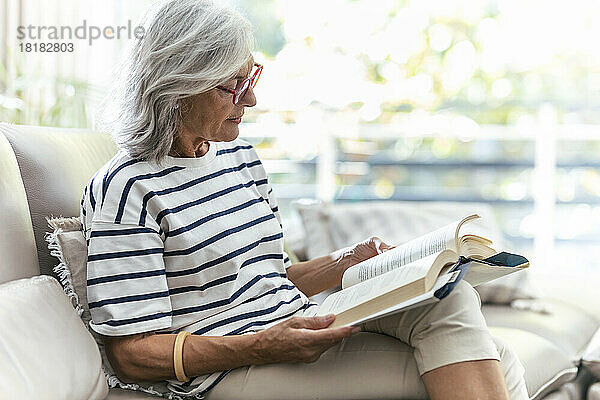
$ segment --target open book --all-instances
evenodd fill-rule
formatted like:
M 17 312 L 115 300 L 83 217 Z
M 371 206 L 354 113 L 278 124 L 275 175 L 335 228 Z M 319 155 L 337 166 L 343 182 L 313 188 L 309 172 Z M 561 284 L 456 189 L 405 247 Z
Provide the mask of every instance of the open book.
M 474 286 L 529 267 L 527 259 L 521 256 L 504 252 L 498 253 L 491 247 L 492 241 L 484 237 L 481 229 L 468 223 L 480 218 L 478 215 L 471 215 L 463 219 L 443 227 L 348 268 L 345 272 L 342 281 L 342 290 L 328 296 L 316 311 L 316 315 L 336 314 L 336 319 L 330 327 L 359 324 L 386 315 L 440 300 L 449 294 L 460 280 L 464 279 Z

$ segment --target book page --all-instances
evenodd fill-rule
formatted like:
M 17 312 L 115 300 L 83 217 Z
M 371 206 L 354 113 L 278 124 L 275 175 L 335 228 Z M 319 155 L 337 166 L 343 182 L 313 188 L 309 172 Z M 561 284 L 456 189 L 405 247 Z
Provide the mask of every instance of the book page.
M 342 289 L 372 278 L 428 256 L 442 251 L 448 249 L 458 252 L 459 250 L 457 240 L 458 232 L 462 225 L 480 217 L 474 214 L 465 218 L 442 227 L 436 230 L 405 243 L 385 252 L 355 265 L 345 271 L 342 281 Z
M 456 222 L 445 226 L 418 238 L 412 240 L 391 250 L 397 250 L 397 259 L 401 266 L 430 255 L 448 249 L 455 250 L 455 235 L 460 221 Z
M 432 302 L 439 301 L 434 295 L 436 291 L 448 283 L 453 282 L 456 278 L 459 271 L 455 271 L 457 272 L 445 274 L 439 277 L 432 289 L 425 293 L 395 305 L 391 307 L 344 325 L 342 326 L 356 325 L 402 311 L 406 311 L 410 309 L 432 303 Z
M 317 315 L 325 315 L 329 313 L 336 314 L 353 307 L 370 299 L 374 298 L 394 289 L 408 284 L 424 277 L 439 254 L 435 254 L 407 265 L 403 268 L 395 269 L 386 273 L 373 278 L 366 282 L 361 282 L 346 288 L 327 297 L 323 303 L 319 308 Z
M 355 265 L 345 271 L 342 282 L 342 287 L 345 288 L 372 278 L 428 256 L 449 249 L 456 250 L 455 240 L 456 232 L 461 221 L 457 221 L 420 237 L 412 240 Z

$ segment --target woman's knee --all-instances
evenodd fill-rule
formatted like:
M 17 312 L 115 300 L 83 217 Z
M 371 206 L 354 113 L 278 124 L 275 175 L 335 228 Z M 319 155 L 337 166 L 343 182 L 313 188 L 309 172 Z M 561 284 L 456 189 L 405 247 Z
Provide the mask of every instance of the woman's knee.
M 466 281 L 460 281 L 451 293 L 439 303 L 442 306 L 461 310 L 470 309 L 480 312 L 481 306 L 481 300 L 477 291 Z
M 377 320 L 368 322 L 362 325 L 364 331 L 386 334 L 397 338 L 415 347 L 415 342 L 427 335 L 446 330 L 453 330 L 456 334 L 458 330 L 481 331 L 488 331 L 481 310 L 479 296 L 469 283 L 460 281 L 450 294 L 440 301 L 423 307 L 413 309 Z
M 481 303 L 479 295 L 468 282 L 460 281 L 451 293 L 439 302 L 435 304 L 433 308 L 429 310 L 424 320 L 423 328 L 427 331 L 440 329 L 445 330 L 451 330 L 456 333 L 460 332 L 468 332 L 469 336 L 474 332 L 478 332 L 489 335 L 484 317 L 481 311 Z
M 470 284 L 464 281 L 460 281 L 451 293 L 440 301 L 434 304 L 418 321 L 413 332 L 420 336 L 440 330 L 451 330 L 456 334 L 459 332 L 467 332 L 468 336 L 475 332 L 479 332 L 489 335 L 483 314 L 481 312 L 481 304 L 479 296 Z

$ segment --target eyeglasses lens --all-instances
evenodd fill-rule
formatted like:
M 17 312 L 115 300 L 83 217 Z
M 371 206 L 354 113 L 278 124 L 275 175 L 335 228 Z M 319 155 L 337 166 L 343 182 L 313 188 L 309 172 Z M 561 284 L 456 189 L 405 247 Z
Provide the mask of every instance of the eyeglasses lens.
M 244 97 L 250 85 L 250 79 L 245 79 L 242 83 L 241 87 L 237 90 L 236 89 L 236 93 L 234 96 L 234 103 L 238 105 L 239 100 Z

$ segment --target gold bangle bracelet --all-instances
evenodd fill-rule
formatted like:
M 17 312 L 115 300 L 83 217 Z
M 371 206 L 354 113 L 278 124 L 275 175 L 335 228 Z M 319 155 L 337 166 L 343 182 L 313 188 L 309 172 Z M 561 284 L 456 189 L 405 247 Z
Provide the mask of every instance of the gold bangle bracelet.
M 174 350 L 174 357 L 173 355 L 175 373 L 177 380 L 181 382 L 186 382 L 190 379 L 185 375 L 183 363 L 183 346 L 185 339 L 191 333 L 186 331 L 180 331 L 175 339 Z

